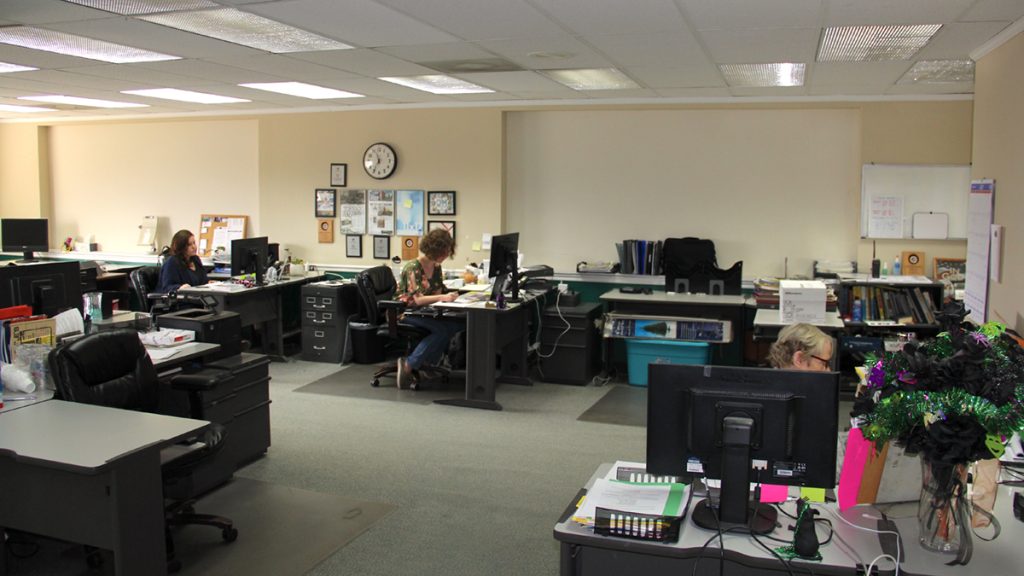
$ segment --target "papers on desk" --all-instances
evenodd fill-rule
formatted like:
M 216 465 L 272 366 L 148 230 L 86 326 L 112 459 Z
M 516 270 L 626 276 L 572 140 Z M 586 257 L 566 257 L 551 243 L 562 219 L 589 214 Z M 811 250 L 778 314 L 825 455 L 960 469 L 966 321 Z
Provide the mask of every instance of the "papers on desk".
M 205 285 L 205 289 L 222 292 L 237 292 L 245 289 L 246 287 L 242 284 L 231 282 L 211 282 Z
M 598 508 L 629 514 L 663 517 L 682 517 L 685 510 L 688 485 L 676 483 L 636 483 L 598 478 L 571 519 L 581 524 L 592 527 L 598 515 Z
M 139 333 L 139 336 L 145 346 L 150 347 L 169 347 L 184 344 L 195 340 L 195 332 L 188 330 L 164 328 L 157 331 Z
M 167 359 L 178 353 L 178 349 L 174 348 L 157 348 L 147 347 L 146 349 L 152 361 L 156 362 Z
M 488 300 L 490 294 L 483 292 L 468 292 L 459 295 L 458 298 L 453 302 L 466 304 L 470 303 L 483 302 Z
M 490 292 L 493 288 L 492 284 L 464 284 L 461 289 L 465 291 L 472 292 Z

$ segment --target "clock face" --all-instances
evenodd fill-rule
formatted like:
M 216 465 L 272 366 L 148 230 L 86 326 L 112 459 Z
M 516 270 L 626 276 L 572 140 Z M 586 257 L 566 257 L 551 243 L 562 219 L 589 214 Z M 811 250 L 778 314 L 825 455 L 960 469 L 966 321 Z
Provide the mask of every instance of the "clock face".
M 397 156 L 393 148 L 387 144 L 383 143 L 375 143 L 368 148 L 364 154 L 363 164 L 367 174 L 376 179 L 384 179 L 390 177 L 394 172 L 397 167 Z

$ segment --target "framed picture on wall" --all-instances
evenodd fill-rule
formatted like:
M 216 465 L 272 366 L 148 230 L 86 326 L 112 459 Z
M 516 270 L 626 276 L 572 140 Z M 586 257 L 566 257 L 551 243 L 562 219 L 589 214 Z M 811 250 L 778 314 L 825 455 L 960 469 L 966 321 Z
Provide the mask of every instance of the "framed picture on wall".
M 362 235 L 354 234 L 348 234 L 346 237 L 346 257 L 353 258 L 362 258 Z
M 331 163 L 330 186 L 343 187 L 347 186 L 347 164 L 343 163 Z
M 320 218 L 334 218 L 336 215 L 336 190 L 332 189 L 315 189 L 315 217 Z
M 456 204 L 455 191 L 428 191 L 428 215 L 435 216 L 452 216 L 456 214 Z
M 382 235 L 373 235 L 373 258 L 378 259 L 386 259 L 390 258 L 390 236 Z
M 933 261 L 933 276 L 935 280 L 952 283 L 956 287 L 962 287 L 966 280 L 966 260 L 961 258 L 946 258 L 936 257 Z
M 456 222 L 452 220 L 431 220 L 427 222 L 427 232 L 437 229 L 442 229 L 448 231 L 452 238 L 456 238 L 455 226 Z

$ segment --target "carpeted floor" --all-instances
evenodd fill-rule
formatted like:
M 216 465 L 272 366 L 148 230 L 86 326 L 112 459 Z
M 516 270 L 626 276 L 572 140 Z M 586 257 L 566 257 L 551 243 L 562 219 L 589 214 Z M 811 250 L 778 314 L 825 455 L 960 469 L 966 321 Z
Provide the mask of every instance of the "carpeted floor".
M 394 376 L 388 376 L 381 379 L 379 388 L 370 385 L 374 372 L 381 366 L 377 364 L 349 364 L 339 371 L 319 379 L 294 391 L 299 392 L 344 397 L 402 402 L 420 404 L 429 404 L 435 400 L 464 396 L 464 380 L 458 376 L 452 376 L 447 384 L 440 381 L 425 381 L 417 391 L 398 390 Z
M 624 385 L 615 385 L 610 387 L 605 395 L 579 416 L 578 420 L 582 421 L 630 426 L 646 427 L 647 415 L 647 387 Z
M 222 541 L 219 529 L 203 526 L 189 526 L 174 530 L 175 555 L 182 563 L 181 576 L 218 576 L 238 574 L 272 574 L 276 576 L 300 576 L 307 573 L 394 510 L 396 506 L 384 503 L 363 501 L 244 478 L 237 477 L 228 484 L 200 499 L 195 506 L 196 512 L 223 515 L 233 520 L 239 532 L 238 540 L 229 544 Z M 14 553 L 39 550 L 26 558 L 8 557 L 8 575 L 13 576 L 30 574 L 37 576 L 113 574 L 113 556 L 108 552 L 101 552 L 104 564 L 97 570 L 88 570 L 82 545 L 46 539 L 29 535 L 20 535 L 15 538 L 27 540 L 12 549 Z

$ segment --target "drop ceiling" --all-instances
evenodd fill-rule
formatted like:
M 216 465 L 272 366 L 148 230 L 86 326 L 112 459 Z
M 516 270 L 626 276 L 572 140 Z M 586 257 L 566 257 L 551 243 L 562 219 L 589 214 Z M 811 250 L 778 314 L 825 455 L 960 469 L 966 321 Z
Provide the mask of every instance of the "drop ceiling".
M 60 0 L 0 0 L 0 26 L 30 26 L 177 56 L 173 61 L 113 64 L 0 43 L 0 62 L 39 69 L 0 74 L 0 106 L 43 105 L 18 98 L 53 94 L 145 104 L 147 108 L 103 109 L 71 105 L 47 105 L 56 112 L 25 114 L 0 111 L 0 121 L 279 112 L 393 107 L 458 106 L 514 106 L 550 103 L 664 103 L 780 99 L 900 98 L 942 95 L 968 97 L 974 90 L 972 80 L 913 82 L 904 77 L 918 61 L 969 60 L 972 53 L 1022 27 L 1024 0 L 247 0 L 214 0 L 214 4 L 261 16 L 349 45 L 351 49 L 276 54 Z M 919 51 L 906 60 L 871 62 L 816 62 L 822 31 L 829 26 L 935 24 L 942 27 Z M 769 87 L 730 86 L 720 68 L 723 64 L 804 63 L 803 86 Z M 546 77 L 541 70 L 612 67 L 638 85 L 630 89 L 577 91 Z M 380 77 L 426 75 L 444 73 L 494 91 L 480 94 L 437 95 L 382 81 Z M 297 81 L 359 94 L 364 97 L 333 100 L 315 100 L 245 88 L 238 84 Z M 245 99 L 250 102 L 215 105 L 190 104 L 121 93 L 156 88 L 177 88 Z

